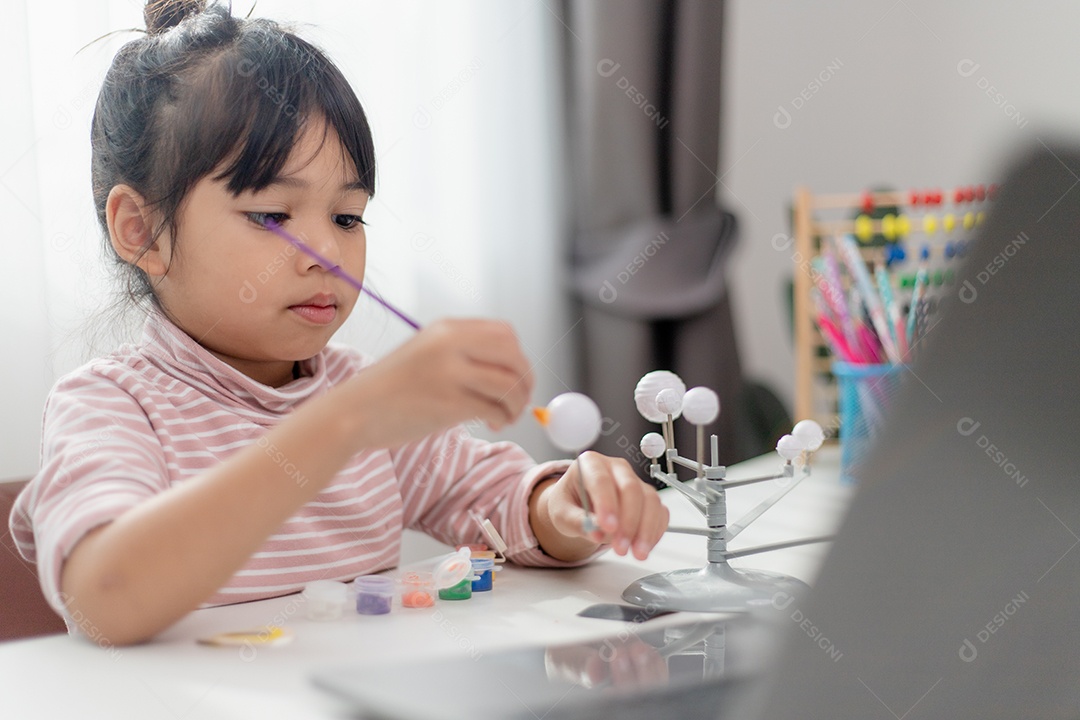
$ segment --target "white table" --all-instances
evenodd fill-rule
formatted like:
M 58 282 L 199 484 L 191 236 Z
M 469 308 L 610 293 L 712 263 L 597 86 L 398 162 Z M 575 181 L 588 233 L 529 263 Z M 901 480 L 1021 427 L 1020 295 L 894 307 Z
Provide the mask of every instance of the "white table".
M 384 617 L 349 614 L 336 622 L 307 621 L 299 595 L 199 611 L 186 617 L 150 644 L 125 648 L 99 647 L 83 639 L 57 636 L 0 644 L 0 718 L 261 718 L 346 718 L 346 706 L 313 686 L 308 678 L 316 670 L 337 664 L 404 662 L 440 656 L 473 656 L 509 647 L 546 642 L 589 640 L 619 632 L 615 622 L 577 617 L 576 612 L 596 602 L 621 602 L 620 592 L 632 581 L 651 572 L 705 565 L 705 538 L 668 533 L 645 562 L 609 554 L 586 567 L 569 570 L 547 570 L 509 566 L 499 573 L 493 592 L 478 594 L 464 602 L 439 602 L 433 610 L 399 609 Z M 739 536 L 731 548 L 832 533 L 840 523 L 852 490 L 838 482 L 838 452 L 826 447 L 815 457 L 813 474 Z M 828 547 L 823 544 L 792 548 L 735 560 L 731 565 L 786 573 L 812 583 Z M 257 648 L 219 648 L 197 645 L 195 639 L 230 630 L 255 629 L 282 624 L 292 631 L 295 639 L 287 645 Z M 772 482 L 728 490 L 729 519 L 733 520 L 777 489 Z M 673 524 L 703 526 L 702 517 L 672 490 L 662 492 L 671 511 Z M 729 479 L 769 474 L 780 465 L 776 454 L 729 467 Z M 649 621 L 652 628 L 686 616 L 677 614 Z

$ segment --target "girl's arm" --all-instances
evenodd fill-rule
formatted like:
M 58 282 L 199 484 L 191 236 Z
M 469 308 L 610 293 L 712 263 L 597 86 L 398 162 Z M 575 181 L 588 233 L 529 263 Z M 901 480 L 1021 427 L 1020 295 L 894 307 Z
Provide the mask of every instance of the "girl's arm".
M 61 571 L 61 586 L 70 613 L 81 612 L 111 644 L 129 644 L 150 638 L 199 605 L 225 583 L 287 518 L 314 497 L 355 454 L 366 448 L 394 447 L 470 418 L 479 417 L 496 430 L 518 417 L 531 392 L 531 373 L 512 333 L 504 323 L 481 321 L 443 321 L 430 326 L 385 359 L 364 370 L 323 397 L 308 402 L 267 434 L 265 447 L 273 446 L 281 454 L 270 455 L 260 446 L 247 447 L 213 469 L 166 490 L 82 537 L 70 554 Z M 277 459 L 285 457 L 308 481 L 300 485 Z

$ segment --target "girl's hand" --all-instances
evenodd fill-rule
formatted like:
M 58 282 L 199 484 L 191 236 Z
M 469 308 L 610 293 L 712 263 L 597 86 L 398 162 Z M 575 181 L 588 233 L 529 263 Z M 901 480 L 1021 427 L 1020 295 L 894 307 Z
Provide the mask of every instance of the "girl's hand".
M 381 360 L 360 372 L 348 382 L 355 410 L 362 418 L 360 431 L 366 447 L 396 447 L 471 419 L 481 419 L 491 430 L 499 430 L 518 418 L 527 404 L 533 388 L 533 376 L 513 331 L 506 322 L 485 320 L 440 320 L 427 326 L 414 337 Z
M 533 528 L 541 545 L 548 554 L 566 560 L 580 559 L 595 549 L 594 543 L 610 543 L 617 554 L 624 555 L 631 551 L 637 559 L 644 560 L 667 528 L 670 512 L 661 502 L 655 488 L 641 480 L 626 460 L 611 458 L 595 452 L 585 452 L 574 462 L 563 476 L 546 487 L 538 488 L 535 514 L 531 513 Z M 586 514 L 580 497 L 583 478 L 593 517 L 599 529 L 587 534 L 582 530 Z

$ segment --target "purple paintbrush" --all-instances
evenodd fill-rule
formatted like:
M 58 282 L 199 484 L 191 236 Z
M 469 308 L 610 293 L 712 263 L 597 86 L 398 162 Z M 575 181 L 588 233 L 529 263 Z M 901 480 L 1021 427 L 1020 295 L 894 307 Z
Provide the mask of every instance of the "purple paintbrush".
M 346 272 L 338 265 L 323 256 L 301 240 L 286 231 L 274 220 L 267 218 L 263 221 L 265 227 L 284 239 L 299 250 L 305 253 L 314 259 L 331 273 L 344 280 L 359 291 L 367 294 L 374 300 L 415 330 L 420 330 L 420 325 L 414 320 L 391 304 L 373 291 L 367 288 L 358 280 Z

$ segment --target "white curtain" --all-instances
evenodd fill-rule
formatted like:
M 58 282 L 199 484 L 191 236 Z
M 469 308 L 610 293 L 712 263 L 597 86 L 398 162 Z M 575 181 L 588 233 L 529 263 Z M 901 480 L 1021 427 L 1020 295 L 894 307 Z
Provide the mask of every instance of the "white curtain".
M 368 282 L 422 323 L 446 316 L 500 317 L 512 322 L 536 367 L 538 404 L 572 386 L 570 335 L 573 324 L 558 270 L 563 250 L 564 212 L 557 22 L 542 0 L 304 2 L 259 0 L 254 14 L 296 24 L 298 32 L 327 51 L 354 85 L 372 124 L 377 149 L 378 189 L 369 211 Z M 118 33 L 77 51 L 110 30 L 142 27 L 142 3 L 131 0 L 68 0 L 58 3 L 9 1 L 1 53 L 8 71 L 9 112 L 0 114 L 0 210 L 5 221 L 4 262 L 0 264 L 0 316 L 6 353 L 0 389 L 3 409 L 0 437 L 0 479 L 35 472 L 44 399 L 56 378 L 116 344 L 115 330 L 93 322 L 114 291 L 90 197 L 89 125 L 98 90 L 113 54 L 134 33 Z M 408 337 L 411 331 L 372 303 L 362 303 L 336 338 L 378 356 Z M 501 436 L 519 441 L 538 458 L 554 455 L 537 429 L 524 419 Z M 233 14 L 246 15 L 252 4 L 237 1 Z

